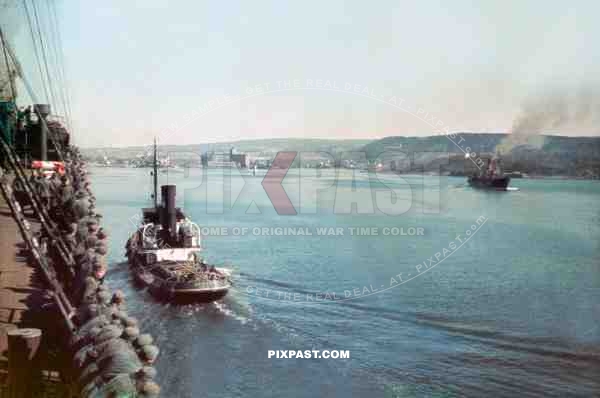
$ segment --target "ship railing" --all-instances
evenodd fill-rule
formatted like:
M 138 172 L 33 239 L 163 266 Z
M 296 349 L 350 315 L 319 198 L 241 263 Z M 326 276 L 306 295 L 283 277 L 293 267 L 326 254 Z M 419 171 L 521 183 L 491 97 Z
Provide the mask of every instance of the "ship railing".
M 13 194 L 12 189 L 9 185 L 5 176 L 0 178 L 0 190 L 10 208 L 16 222 L 23 237 L 27 244 L 28 248 L 32 254 L 47 283 L 51 287 L 52 296 L 56 305 L 60 312 L 68 330 L 72 333 L 77 329 L 72 321 L 72 319 L 75 311 L 56 276 L 52 266 L 48 263 L 47 259 L 41 252 L 40 242 L 34 236 L 29 223 L 26 219 L 18 202 Z
M 41 202 L 31 186 L 16 154 L 12 148 L 8 145 L 2 136 L 0 143 L 1 152 L 9 165 L 15 174 L 15 178 L 19 180 L 27 198 L 42 226 L 45 230 L 48 236 L 54 237 L 51 242 L 56 248 L 63 261 L 67 264 L 70 272 L 73 270 L 74 261 L 70 251 L 62 238 L 62 236 L 57 227 L 48 214 L 47 210 Z
M 36 193 L 31 187 L 25 174 L 18 161 L 18 157 L 14 151 L 5 141 L 3 136 L 0 140 L 0 154 L 14 173 L 14 179 L 20 182 L 37 217 L 41 227 L 49 237 L 49 243 L 54 246 L 59 255 L 59 260 L 65 268 L 69 270 L 64 280 L 59 280 L 57 273 L 45 250 L 45 243 L 41 243 L 35 238 L 29 222 L 27 221 L 10 185 L 8 176 L 0 172 L 0 190 L 11 210 L 25 242 L 37 265 L 46 281 L 55 304 L 70 336 L 67 340 L 72 343 L 76 337 L 78 342 L 84 340 L 89 342 L 92 337 L 89 330 L 85 330 L 83 335 L 73 319 L 76 311 L 63 287 L 62 283 L 74 282 L 74 260 L 67 249 L 61 233 L 54 222 L 49 216 L 47 210 Z M 76 379 L 70 380 L 70 370 L 65 370 L 67 382 L 79 383 Z M 142 355 L 131 346 L 129 354 L 133 357 Z M 84 385 L 80 385 L 79 389 L 91 387 L 95 380 Z M 81 324 L 83 319 L 79 318 L 77 323 Z M 105 381 L 95 387 L 100 387 Z M 69 345 L 68 350 L 74 347 Z M 110 291 L 105 292 L 110 295 Z

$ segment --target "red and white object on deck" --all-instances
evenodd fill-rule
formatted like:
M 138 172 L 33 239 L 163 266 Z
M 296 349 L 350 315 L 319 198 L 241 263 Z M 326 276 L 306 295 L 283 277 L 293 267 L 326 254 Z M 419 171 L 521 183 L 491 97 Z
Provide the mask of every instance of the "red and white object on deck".
M 64 175 L 65 171 L 65 166 L 63 162 L 55 161 L 47 161 L 33 160 L 31 166 L 32 169 L 41 170 L 46 177 L 53 175 L 54 173 L 58 173 L 60 175 Z

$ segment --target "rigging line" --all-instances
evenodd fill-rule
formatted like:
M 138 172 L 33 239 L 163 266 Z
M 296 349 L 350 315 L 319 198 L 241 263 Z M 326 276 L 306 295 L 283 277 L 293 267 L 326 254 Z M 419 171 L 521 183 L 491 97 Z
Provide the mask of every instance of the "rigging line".
M 50 0 L 47 0 L 46 3 L 47 8 L 48 24 L 48 28 L 50 40 L 50 46 L 52 57 L 54 61 L 54 70 L 55 70 L 58 82 L 58 99 L 60 100 L 63 110 L 64 117 L 68 124 L 69 117 L 67 109 L 64 88 L 64 81 L 63 76 L 61 72 L 61 60 L 58 54 L 57 46 L 56 24 L 52 17 L 52 11 L 50 5 Z
M 42 87 L 44 91 L 46 100 L 49 102 L 50 100 L 48 89 L 46 85 L 45 77 L 42 71 L 41 63 L 38 50 L 37 48 L 33 26 L 31 18 L 27 4 L 27 0 L 23 0 L 23 3 L 28 23 L 32 40 L 32 44 L 33 44 L 35 56 L 40 76 Z
M 13 80 L 13 76 L 11 71 L 9 59 L 6 47 L 4 35 L 1 26 L 0 29 L 0 40 L 2 45 L 7 71 L 8 82 L 10 86 L 12 94 L 13 101 L 16 101 L 16 91 Z
M 37 100 L 37 97 L 32 87 L 27 79 L 19 61 L 16 55 L 8 42 L 4 41 L 4 45 L 7 52 L 11 58 L 14 65 L 30 97 L 34 104 L 39 103 Z M 60 160 L 64 159 L 62 152 L 58 144 L 55 136 L 55 132 L 48 127 L 46 120 L 42 118 L 36 106 L 33 106 L 34 110 L 43 126 L 48 132 L 48 134 L 57 153 Z
M 65 65 L 65 58 L 62 37 L 60 29 L 59 20 L 57 14 L 56 5 L 56 1 L 48 0 L 48 4 L 51 4 L 51 14 L 53 18 L 55 28 L 56 28 L 57 50 L 60 61 L 61 60 L 60 64 L 63 86 L 62 86 L 64 93 L 67 110 L 67 114 L 70 132 L 72 133 L 72 123 L 71 100 L 69 90 Z
M 54 93 L 53 86 L 52 77 L 49 70 L 45 46 L 41 29 L 41 25 L 39 21 L 36 2 L 32 1 L 33 10 L 38 32 L 38 36 L 40 43 L 44 64 L 48 80 L 49 86 L 49 90 L 52 102 L 56 107 L 57 103 L 55 99 L 56 97 Z
M 60 61 L 57 56 L 56 48 L 55 35 L 52 21 L 50 15 L 50 10 L 48 2 L 46 2 L 47 10 L 46 17 L 47 15 L 47 23 L 44 23 L 44 35 L 47 39 L 48 56 L 50 69 L 53 72 L 56 79 L 57 87 L 57 101 L 59 101 L 63 109 L 62 113 L 66 116 L 66 108 L 64 102 L 64 97 L 61 89 L 62 85 L 61 80 L 61 76 L 59 66 Z M 42 21 L 44 13 L 42 13 Z

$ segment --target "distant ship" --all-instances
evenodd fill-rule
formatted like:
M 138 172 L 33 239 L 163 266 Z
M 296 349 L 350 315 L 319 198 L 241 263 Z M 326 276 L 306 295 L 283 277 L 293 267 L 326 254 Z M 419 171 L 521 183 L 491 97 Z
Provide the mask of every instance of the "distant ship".
M 161 185 L 161 206 L 157 202 L 157 178 L 156 143 L 155 145 L 154 168 L 154 207 L 142 209 L 143 216 L 141 225 L 128 241 L 125 247 L 130 267 L 136 282 L 148 287 L 149 291 L 160 298 L 173 301 L 183 300 L 187 301 L 210 302 L 224 298 L 231 286 L 230 278 L 231 270 L 213 267 L 205 263 L 201 256 L 202 247 L 199 226 L 187 218 L 179 208 L 175 207 L 176 185 Z
M 502 174 L 499 164 L 499 158 L 495 157 L 488 160 L 488 166 L 486 171 L 468 178 L 468 184 L 474 188 L 496 190 L 506 190 L 510 181 L 510 177 Z

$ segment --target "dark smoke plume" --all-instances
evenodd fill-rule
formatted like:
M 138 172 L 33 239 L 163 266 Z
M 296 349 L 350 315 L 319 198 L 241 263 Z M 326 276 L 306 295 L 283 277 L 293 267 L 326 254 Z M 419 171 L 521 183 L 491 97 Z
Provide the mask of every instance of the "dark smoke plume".
M 496 147 L 502 153 L 509 153 L 515 146 L 526 145 L 538 148 L 542 147 L 544 143 L 544 138 L 541 134 L 558 134 L 571 133 L 575 134 L 592 131 L 600 131 L 600 85 L 587 85 L 576 90 L 556 89 L 551 91 L 547 90 L 526 100 L 523 104 L 520 112 L 513 122 L 511 134 Z

